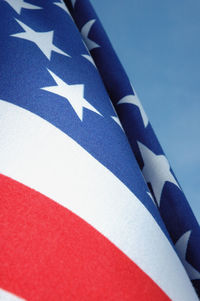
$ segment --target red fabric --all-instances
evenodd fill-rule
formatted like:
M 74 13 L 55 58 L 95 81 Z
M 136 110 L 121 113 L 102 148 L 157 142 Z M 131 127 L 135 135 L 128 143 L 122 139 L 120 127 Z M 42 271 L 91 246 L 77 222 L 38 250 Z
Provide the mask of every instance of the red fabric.
M 119 301 L 133 300 L 142 301 L 169 300 L 165 293 L 137 266 L 115 246 L 91 226 L 70 211 L 41 194 L 5 176 L 0 176 L 0 287 L 28 300 L 53 301 L 59 300 L 82 301 L 108 300 Z

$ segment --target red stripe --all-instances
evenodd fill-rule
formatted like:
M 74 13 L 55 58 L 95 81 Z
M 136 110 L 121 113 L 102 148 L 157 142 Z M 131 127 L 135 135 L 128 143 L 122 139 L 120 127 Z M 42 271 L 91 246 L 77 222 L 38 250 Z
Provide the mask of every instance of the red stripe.
M 59 300 L 87 301 L 106 300 L 120 301 L 133 300 L 147 301 L 154 300 L 164 301 L 169 299 L 165 294 L 147 275 L 116 247 L 96 230 L 76 215 L 43 195 L 5 176 L 0 176 L 0 267 L 0 287 L 28 300 L 52 301 Z

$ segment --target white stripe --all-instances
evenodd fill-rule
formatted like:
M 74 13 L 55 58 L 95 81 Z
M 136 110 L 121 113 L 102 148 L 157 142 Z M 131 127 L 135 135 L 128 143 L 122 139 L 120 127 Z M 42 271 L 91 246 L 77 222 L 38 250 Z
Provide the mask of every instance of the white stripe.
M 129 189 L 115 176 L 72 139 L 49 123 L 36 115 L 5 101 L 0 101 L 0 172 L 46 195 L 81 217 L 104 235 L 130 258 L 160 286 L 173 301 L 186 301 L 198 300 L 184 269 L 174 251 L 163 233 L 149 212 Z
M 25 299 L 20 298 L 11 293 L 4 290 L 0 288 L 0 301 L 23 301 L 23 300 L 25 301 Z

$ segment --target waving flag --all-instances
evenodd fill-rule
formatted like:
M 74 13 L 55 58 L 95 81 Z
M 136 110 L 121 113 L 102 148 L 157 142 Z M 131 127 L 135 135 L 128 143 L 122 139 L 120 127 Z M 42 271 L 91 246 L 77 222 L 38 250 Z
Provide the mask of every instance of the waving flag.
M 87 46 L 91 53 L 103 80 L 108 93 L 116 110 L 130 143 L 131 147 L 151 192 L 152 196 L 170 235 L 181 260 L 187 271 L 189 276 L 200 295 L 200 229 L 180 186 L 167 160 L 151 126 L 146 114 L 135 92 L 128 79 L 126 74 L 117 57 L 96 14 L 88 1 L 76 1 L 70 7 L 70 0 L 68 3 L 73 16 Z
M 89 17 L 90 7 L 88 2 L 81 0 L 68 2 L 66 7 L 63 1 L 41 0 L 30 1 L 16 0 L 0 0 L 0 33 L 1 41 L 0 64 L 0 190 L 0 295 L 3 300 L 144 300 L 199 300 L 184 268 L 177 255 L 171 239 L 155 202 L 155 191 L 153 197 L 144 179 L 122 126 L 110 99 L 112 96 L 109 92 L 103 76 L 99 74 L 97 60 L 93 61 L 88 51 L 103 50 L 97 35 L 96 41 L 89 33 L 97 21 Z M 74 21 L 84 23 L 81 29 L 85 44 L 82 40 Z M 124 94 L 119 101 L 119 107 L 125 107 L 127 99 Z M 186 232 L 186 242 L 192 236 L 191 232 Z M 172 173 L 173 185 L 178 185 Z M 180 241 L 176 243 L 181 247 Z

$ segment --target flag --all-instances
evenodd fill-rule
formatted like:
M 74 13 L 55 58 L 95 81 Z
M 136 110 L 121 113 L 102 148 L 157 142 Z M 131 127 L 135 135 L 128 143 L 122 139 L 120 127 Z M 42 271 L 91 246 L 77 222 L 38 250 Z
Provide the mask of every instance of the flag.
M 0 295 L 3 300 L 97 300 L 199 300 L 174 247 L 172 236 L 159 208 L 152 185 L 150 191 L 142 174 L 134 153 L 127 138 L 129 135 L 122 118 L 112 104 L 113 99 L 99 65 L 100 61 L 89 54 L 100 53 L 105 47 L 100 42 L 97 31 L 96 40 L 89 32 L 99 21 L 94 18 L 89 2 L 81 0 L 69 2 L 46 0 L 25 1 L 21 0 L 0 0 L 0 35 L 1 39 L 0 66 L 1 79 L 0 84 L 0 199 Z M 124 101 L 127 92 L 124 88 L 120 88 L 122 95 L 118 101 L 121 108 L 127 107 Z M 113 53 L 113 68 L 120 66 Z M 104 59 L 106 51 L 113 51 L 107 42 L 107 50 L 101 54 Z M 125 73 L 121 72 L 125 87 L 130 83 L 123 79 Z M 97 26 L 98 31 L 105 36 L 101 26 Z M 145 141 L 139 140 L 145 146 Z
M 158 209 L 173 242 L 177 252 L 189 276 L 199 295 L 200 295 L 200 256 L 199 252 L 200 244 L 200 228 L 184 194 L 159 143 L 146 114 L 114 50 L 95 12 L 89 2 L 87 1 L 76 1 L 72 6 L 70 1 L 67 1 L 71 12 L 100 73 L 108 93 L 122 124 L 130 143 L 133 152 L 151 192 L 152 197 Z

